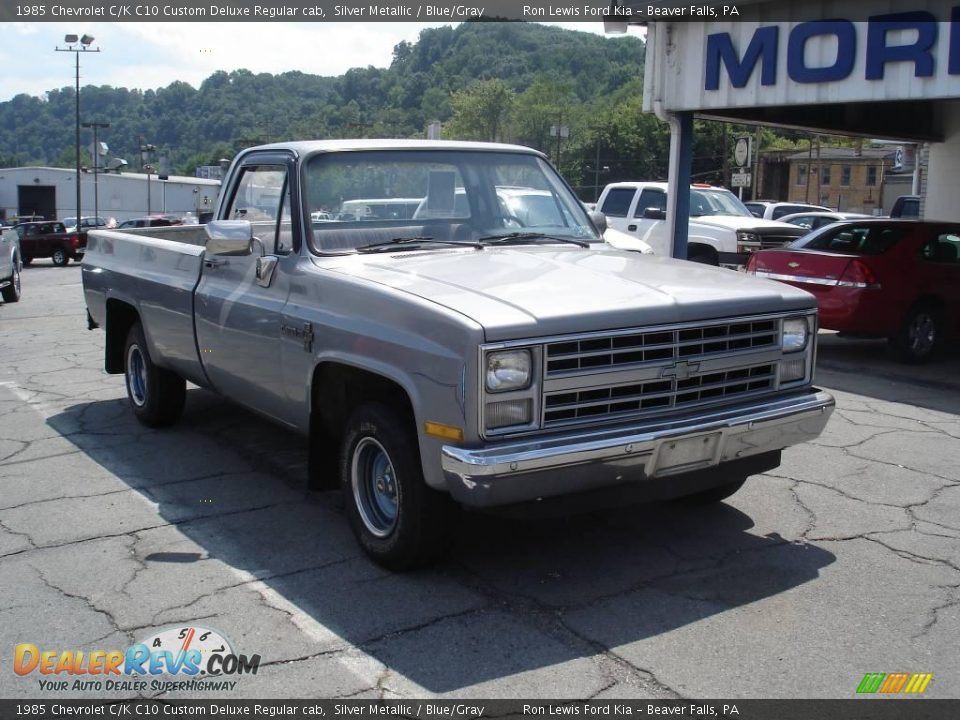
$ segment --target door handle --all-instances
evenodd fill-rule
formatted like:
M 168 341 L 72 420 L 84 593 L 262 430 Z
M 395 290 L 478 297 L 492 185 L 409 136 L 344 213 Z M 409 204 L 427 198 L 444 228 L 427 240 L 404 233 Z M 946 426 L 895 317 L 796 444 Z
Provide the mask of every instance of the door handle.
M 225 259 L 213 257 L 204 259 L 204 267 L 209 268 L 213 268 L 225 265 L 229 262 Z
M 628 231 L 636 231 L 637 229 L 637 225 L 633 224 L 632 224 L 627 227 Z

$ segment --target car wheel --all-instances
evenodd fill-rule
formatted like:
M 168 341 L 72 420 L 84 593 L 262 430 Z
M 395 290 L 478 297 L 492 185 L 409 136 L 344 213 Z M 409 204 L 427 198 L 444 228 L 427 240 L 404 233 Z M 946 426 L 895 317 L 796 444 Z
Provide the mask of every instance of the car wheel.
M 700 506 L 714 504 L 718 503 L 728 498 L 737 492 L 745 483 L 747 478 L 743 478 L 732 482 L 689 495 L 677 498 L 677 502 L 689 506 Z
M 65 248 L 59 247 L 54 250 L 54 251 L 51 257 L 54 265 L 60 267 L 65 266 L 70 262 L 70 258 Z
M 5 303 L 13 303 L 18 302 L 21 296 L 21 274 L 18 260 L 14 257 L 14 263 L 13 273 L 10 279 L 10 285 L 6 286 L 0 291 L 0 295 Z
M 146 426 L 156 428 L 172 425 L 179 419 L 185 402 L 185 381 L 174 373 L 156 366 L 151 360 L 141 324 L 137 321 L 129 330 L 126 341 L 124 355 L 124 371 L 129 403 L 137 419 Z
M 446 496 L 428 487 L 423 478 L 416 435 L 411 422 L 404 422 L 401 415 L 392 409 L 377 403 L 368 403 L 357 408 L 347 423 L 340 460 L 340 479 L 346 510 L 352 529 L 364 551 L 377 563 L 392 570 L 405 570 L 433 559 L 445 549 L 444 537 L 448 528 L 452 504 Z
M 892 344 L 900 359 L 905 362 L 918 363 L 927 361 L 935 354 L 939 347 L 942 339 L 943 325 L 942 314 L 938 306 L 928 303 L 920 303 L 913 307 L 907 315 L 897 335 L 891 339 Z

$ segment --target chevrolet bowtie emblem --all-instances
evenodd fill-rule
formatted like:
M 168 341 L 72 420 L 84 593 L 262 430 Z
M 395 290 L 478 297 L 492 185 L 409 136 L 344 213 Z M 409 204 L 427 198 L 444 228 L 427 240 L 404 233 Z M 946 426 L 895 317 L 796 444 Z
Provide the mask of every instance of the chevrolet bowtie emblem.
M 694 373 L 699 370 L 700 362 L 689 363 L 685 361 L 680 361 L 669 367 L 664 368 L 661 372 L 661 378 L 675 378 L 678 380 L 684 380 L 688 378 Z
M 792 261 L 788 263 L 789 268 L 794 268 L 794 269 L 799 267 L 799 263 L 794 261 Z

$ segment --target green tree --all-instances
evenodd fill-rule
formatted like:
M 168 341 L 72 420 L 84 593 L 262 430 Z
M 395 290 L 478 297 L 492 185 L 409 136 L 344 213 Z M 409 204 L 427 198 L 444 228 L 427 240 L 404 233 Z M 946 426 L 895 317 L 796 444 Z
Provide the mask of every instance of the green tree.
M 506 139 L 508 126 L 516 99 L 514 91 L 502 80 L 495 79 L 476 82 L 466 89 L 453 94 L 450 100 L 450 105 L 453 111 L 453 118 L 446 128 L 448 135 L 454 138 L 468 140 L 497 141 Z

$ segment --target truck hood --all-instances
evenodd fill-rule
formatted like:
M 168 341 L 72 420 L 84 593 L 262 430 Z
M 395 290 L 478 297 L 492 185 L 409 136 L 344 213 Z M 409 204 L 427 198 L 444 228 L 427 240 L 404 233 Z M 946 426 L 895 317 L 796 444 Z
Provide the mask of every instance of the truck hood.
M 318 266 L 419 296 L 469 317 L 483 327 L 488 342 L 525 338 L 803 309 L 816 307 L 813 296 L 797 288 L 728 270 L 695 263 L 611 249 L 598 244 L 590 249 L 534 246 L 459 250 L 411 251 L 391 254 L 342 256 L 335 259 L 314 259 Z
M 804 234 L 807 230 L 791 224 L 778 221 L 762 219 L 751 216 L 732 216 L 712 215 L 708 216 L 691 217 L 691 224 L 698 223 L 709 226 L 722 227 L 734 230 L 772 229 L 788 231 L 798 236 Z

